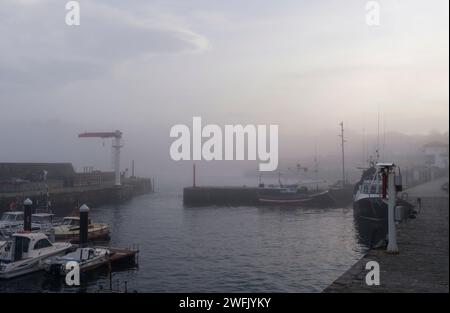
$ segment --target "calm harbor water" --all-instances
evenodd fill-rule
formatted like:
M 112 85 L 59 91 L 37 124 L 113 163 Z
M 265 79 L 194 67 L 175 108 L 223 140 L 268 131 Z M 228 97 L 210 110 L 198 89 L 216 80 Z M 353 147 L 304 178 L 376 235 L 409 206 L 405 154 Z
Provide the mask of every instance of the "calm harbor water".
M 165 188 L 154 194 L 142 196 L 124 204 L 98 207 L 91 210 L 91 216 L 94 221 L 110 223 L 112 233 L 111 245 L 125 247 L 139 243 L 140 252 L 138 268 L 124 268 L 112 274 L 113 288 L 122 287 L 127 281 L 128 291 L 149 292 L 320 292 L 358 260 L 367 248 L 359 242 L 351 207 L 322 209 L 251 207 L 201 207 L 187 208 L 182 206 L 182 193 L 179 188 Z M 44 273 L 38 273 L 7 281 L 0 281 L 0 292 L 97 292 L 101 288 L 109 288 L 109 275 L 103 270 L 82 277 L 82 288 L 65 287 L 63 281 L 47 277 Z

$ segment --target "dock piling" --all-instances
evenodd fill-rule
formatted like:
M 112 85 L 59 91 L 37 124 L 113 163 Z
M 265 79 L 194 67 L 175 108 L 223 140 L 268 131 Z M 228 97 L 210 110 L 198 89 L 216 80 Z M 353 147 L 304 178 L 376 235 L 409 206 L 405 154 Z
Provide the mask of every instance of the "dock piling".
M 87 205 L 83 204 L 79 209 L 80 219 L 79 243 L 80 247 L 85 247 L 87 246 L 88 238 L 88 234 L 89 214 L 89 208 Z
M 32 218 L 32 208 L 33 202 L 28 198 L 23 202 L 24 208 L 24 231 L 31 231 L 32 225 L 31 216 Z

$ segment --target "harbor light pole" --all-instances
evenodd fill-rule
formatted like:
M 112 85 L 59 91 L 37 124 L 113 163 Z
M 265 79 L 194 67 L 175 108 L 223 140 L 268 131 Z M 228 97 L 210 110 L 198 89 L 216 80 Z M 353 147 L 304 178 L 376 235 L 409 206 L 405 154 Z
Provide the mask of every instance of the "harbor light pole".
M 388 237 L 389 241 L 388 242 L 387 251 L 391 253 L 398 253 L 398 250 L 396 234 L 395 217 L 396 198 L 395 181 L 395 174 L 393 166 L 389 171 L 388 178 L 388 233 L 389 233 Z
M 395 218 L 396 198 L 395 173 L 395 168 L 396 166 L 392 163 L 378 163 L 377 166 L 383 178 L 382 181 L 382 187 L 383 191 L 382 193 L 383 201 L 386 201 L 386 193 L 388 198 L 387 200 L 388 208 L 388 241 L 387 252 L 395 254 L 399 252 L 398 250 L 396 232 Z

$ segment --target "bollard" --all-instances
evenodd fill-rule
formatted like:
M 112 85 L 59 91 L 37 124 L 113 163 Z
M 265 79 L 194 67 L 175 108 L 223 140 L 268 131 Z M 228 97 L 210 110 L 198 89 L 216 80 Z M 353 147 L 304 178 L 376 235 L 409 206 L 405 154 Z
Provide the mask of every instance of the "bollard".
M 88 234 L 89 214 L 89 208 L 87 205 L 83 204 L 79 209 L 80 220 L 79 237 L 79 243 L 80 247 L 85 247 L 87 246 L 88 238 Z
M 32 227 L 32 221 L 31 223 L 32 213 L 32 208 L 33 202 L 28 198 L 23 202 L 24 208 L 24 225 L 23 227 L 24 231 L 31 231 Z

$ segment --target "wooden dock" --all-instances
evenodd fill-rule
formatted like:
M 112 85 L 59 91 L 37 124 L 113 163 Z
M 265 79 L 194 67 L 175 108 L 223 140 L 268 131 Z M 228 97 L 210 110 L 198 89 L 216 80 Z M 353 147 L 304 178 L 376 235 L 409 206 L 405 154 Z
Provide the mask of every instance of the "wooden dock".
M 88 271 L 105 266 L 108 266 L 118 264 L 122 264 L 133 265 L 138 263 L 138 259 L 139 249 L 136 245 L 128 248 L 123 248 L 104 246 L 93 245 L 89 247 L 107 249 L 111 252 L 107 259 L 104 260 L 104 262 L 98 263 L 90 267 L 85 268 L 83 271 Z M 75 244 L 73 246 L 75 249 L 79 246 Z
M 109 262 L 112 264 L 126 261 L 127 262 L 131 262 L 129 261 L 136 262 L 137 260 L 137 256 L 139 252 L 139 249 L 135 248 L 114 248 L 109 247 L 108 249 L 112 252 L 111 253 L 109 257 Z
M 448 177 L 421 185 L 407 191 L 410 199 L 422 197 L 422 208 L 416 218 L 398 226 L 397 231 L 397 240 L 400 254 L 389 254 L 384 250 L 371 250 L 359 261 L 322 292 L 331 293 L 345 293 L 402 292 L 428 293 L 432 292 L 449 293 L 449 207 L 448 194 L 440 188 Z M 365 277 L 368 271 L 364 266 L 370 261 L 377 261 L 380 266 L 380 286 L 368 286 L 365 282 Z

